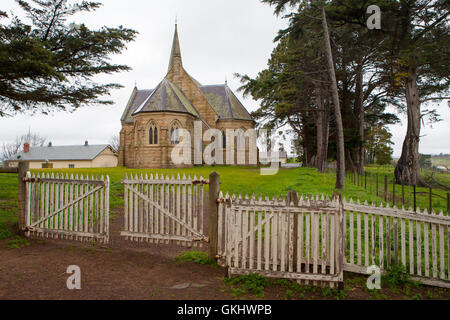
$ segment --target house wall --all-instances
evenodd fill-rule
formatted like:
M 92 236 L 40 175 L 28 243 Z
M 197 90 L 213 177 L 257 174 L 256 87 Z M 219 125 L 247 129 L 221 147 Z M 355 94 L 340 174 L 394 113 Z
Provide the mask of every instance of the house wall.
M 75 168 L 101 168 L 116 167 L 118 164 L 118 159 L 117 155 L 108 148 L 107 148 L 92 161 L 85 160 L 81 161 L 80 160 L 68 161 L 48 161 L 52 164 L 54 169 L 67 169 L 71 164 L 75 165 Z M 45 161 L 29 161 L 29 165 L 30 169 L 41 169 Z M 9 167 L 18 167 L 18 162 L 9 162 Z

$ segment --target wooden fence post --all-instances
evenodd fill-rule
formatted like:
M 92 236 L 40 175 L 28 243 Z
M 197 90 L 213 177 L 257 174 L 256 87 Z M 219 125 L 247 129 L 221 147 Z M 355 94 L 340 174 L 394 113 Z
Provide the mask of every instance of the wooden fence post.
M 364 184 L 366 191 L 367 189 L 367 172 L 365 172 L 364 175 Z
M 384 187 L 385 195 L 385 202 L 388 202 L 388 178 L 386 174 L 385 176 L 384 182 L 385 184 L 385 189 Z
M 216 261 L 218 252 L 218 206 L 217 199 L 219 194 L 220 188 L 220 175 L 216 172 L 210 173 L 209 182 L 209 227 L 208 231 L 209 239 L 209 259 L 212 261 Z
M 431 215 L 432 209 L 432 189 L 430 186 L 429 191 L 429 211 Z
M 449 215 L 450 217 L 450 193 L 447 193 L 447 215 Z
M 402 180 L 402 203 L 404 207 L 405 204 L 405 193 L 404 184 Z
M 29 162 L 19 162 L 18 169 L 19 169 L 18 176 L 18 222 L 19 232 L 22 234 L 26 226 L 26 184 L 23 180 L 26 178 L 27 173 L 29 170 Z
M 378 184 L 379 186 L 378 177 L 378 172 L 376 175 L 376 195 L 379 196 L 379 189 Z
M 393 179 L 393 205 L 394 207 L 396 203 L 395 194 L 395 179 Z
M 298 246 L 298 236 L 299 232 L 298 227 L 298 213 L 294 213 L 294 222 L 293 247 L 293 266 L 294 270 L 298 270 L 301 268 L 298 268 L 297 263 L 298 249 L 297 244 Z M 286 206 L 290 206 L 292 202 L 296 207 L 297 207 L 299 203 L 299 199 L 298 194 L 296 191 L 292 190 L 287 194 L 286 199 Z M 289 243 L 287 243 L 287 247 L 289 248 Z

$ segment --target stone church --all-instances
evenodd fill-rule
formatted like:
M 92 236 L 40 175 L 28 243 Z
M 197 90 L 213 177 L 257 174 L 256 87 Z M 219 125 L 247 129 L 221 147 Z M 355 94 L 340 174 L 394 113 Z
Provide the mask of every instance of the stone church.
M 169 65 L 168 73 L 154 90 L 139 90 L 135 87 L 121 119 L 122 129 L 120 134 L 119 165 L 131 168 L 167 168 L 176 167 L 171 160 L 171 153 L 173 149 L 179 142 L 179 137 L 175 133 L 177 128 L 182 128 L 189 131 L 193 141 L 194 121 L 201 121 L 203 131 L 213 128 L 224 132 L 228 129 L 241 129 L 245 131 L 255 127 L 255 123 L 249 113 L 226 83 L 221 85 L 203 85 L 190 76 L 183 66 L 177 27 L 175 24 L 175 31 Z M 227 136 L 223 135 L 224 153 L 227 149 Z M 246 164 L 249 158 L 247 145 L 246 150 Z M 209 143 L 203 142 L 203 147 Z M 194 147 L 194 141 L 190 144 Z

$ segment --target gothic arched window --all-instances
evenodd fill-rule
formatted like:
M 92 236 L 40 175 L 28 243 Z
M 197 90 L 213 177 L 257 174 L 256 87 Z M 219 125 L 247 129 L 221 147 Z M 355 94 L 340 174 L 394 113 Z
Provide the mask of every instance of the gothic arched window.
M 226 138 L 226 134 L 224 129 L 222 132 L 222 136 L 223 146 L 222 146 L 225 150 L 226 146 L 226 141 L 227 143 Z
M 170 136 L 170 144 L 177 144 L 180 142 L 179 135 L 179 130 L 181 126 L 180 125 L 178 121 L 176 121 L 171 125 Z
M 157 126 L 153 123 L 150 124 L 149 133 L 149 144 L 152 145 L 157 145 L 158 143 L 158 130 Z

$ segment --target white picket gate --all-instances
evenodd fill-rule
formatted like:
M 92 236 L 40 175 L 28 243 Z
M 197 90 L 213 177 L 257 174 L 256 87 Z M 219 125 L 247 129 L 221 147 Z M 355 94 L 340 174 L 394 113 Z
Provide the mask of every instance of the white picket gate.
M 144 241 L 157 244 L 174 244 L 185 246 L 191 246 L 202 247 L 204 242 L 208 242 L 208 238 L 205 234 L 204 203 L 204 185 L 210 183 L 202 177 L 193 176 L 171 177 L 162 175 L 140 176 L 135 175 L 125 178 L 122 182 L 125 190 L 124 195 L 125 208 L 124 223 L 124 230 L 120 233 L 127 240 L 138 242 Z
M 100 243 L 109 243 L 109 176 L 99 178 L 68 175 L 58 174 L 32 174 L 28 172 L 26 180 L 26 237 L 34 237 L 83 241 L 96 241 Z
M 286 203 L 286 199 L 253 198 L 225 195 L 221 202 L 219 209 L 219 239 L 218 250 L 221 264 L 227 267 L 229 276 L 234 275 L 257 273 L 267 277 L 284 278 L 316 284 L 328 284 L 332 287 L 339 283 L 343 282 L 343 213 L 340 201 L 336 198 L 330 201 L 324 198 L 300 198 L 298 205 L 291 203 Z

